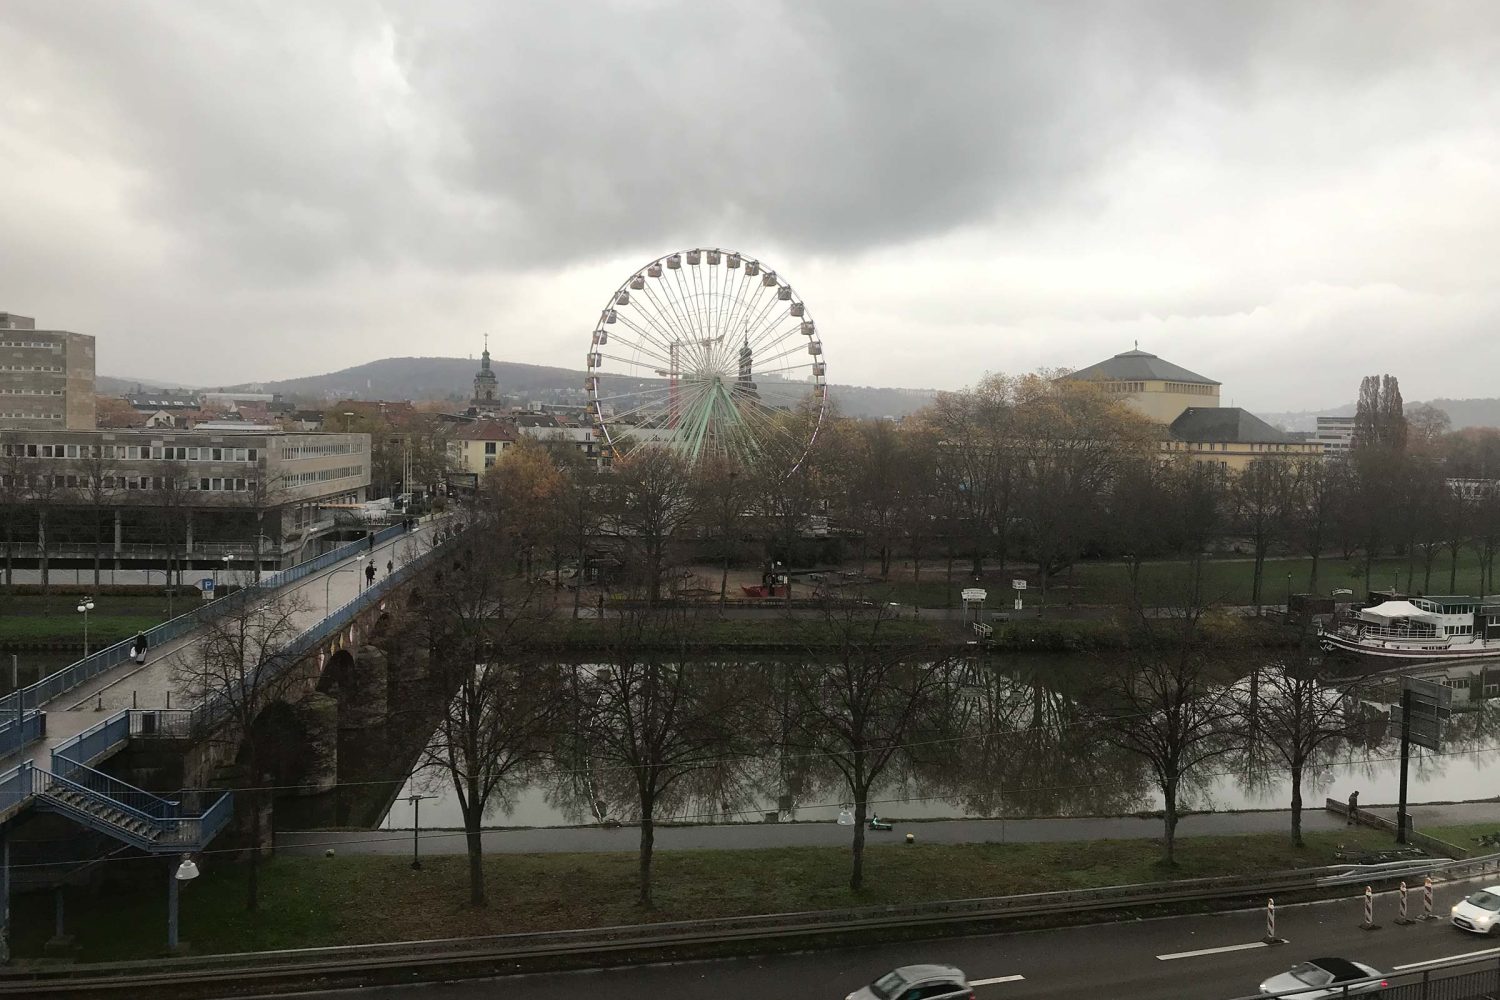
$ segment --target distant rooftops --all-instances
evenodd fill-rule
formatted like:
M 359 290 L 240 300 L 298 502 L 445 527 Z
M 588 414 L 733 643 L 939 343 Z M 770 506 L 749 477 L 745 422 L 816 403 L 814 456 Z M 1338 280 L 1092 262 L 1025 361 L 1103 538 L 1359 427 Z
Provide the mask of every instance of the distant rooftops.
M 1136 349 L 1116 355 L 1112 358 L 1074 372 L 1068 377 L 1077 380 L 1122 381 L 1166 381 L 1217 386 L 1221 383 L 1190 371 L 1147 352 Z
M 1239 407 L 1188 407 L 1170 424 L 1170 435 L 1177 440 L 1193 443 L 1294 443 L 1300 440 L 1273 427 L 1258 417 Z

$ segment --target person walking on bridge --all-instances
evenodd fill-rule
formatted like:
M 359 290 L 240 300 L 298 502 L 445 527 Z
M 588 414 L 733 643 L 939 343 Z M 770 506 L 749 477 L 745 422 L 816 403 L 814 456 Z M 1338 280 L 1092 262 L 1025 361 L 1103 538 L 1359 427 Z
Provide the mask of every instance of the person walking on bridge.
M 144 632 L 140 632 L 133 641 L 131 649 L 131 654 L 132 658 L 137 665 L 143 665 L 146 661 L 146 655 L 148 644 Z
M 366 587 L 373 585 L 376 573 L 376 569 L 372 561 L 372 563 L 366 565 L 365 571 Z

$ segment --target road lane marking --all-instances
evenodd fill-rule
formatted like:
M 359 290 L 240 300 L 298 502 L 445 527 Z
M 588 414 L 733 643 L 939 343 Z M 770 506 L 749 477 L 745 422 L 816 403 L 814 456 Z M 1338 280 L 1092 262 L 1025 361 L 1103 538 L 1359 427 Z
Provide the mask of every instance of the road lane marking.
M 1403 971 L 1448 962 L 1470 959 L 1475 959 L 1494 956 L 1500 953 L 1500 947 L 1478 951 L 1402 965 L 1393 966 L 1393 971 Z
M 1006 976 L 974 980 L 969 981 L 970 987 L 975 987 L 1020 981 L 1026 978 L 1022 975 L 1012 975 Z
M 1157 960 L 1165 961 L 1197 957 L 1225 953 L 1249 950 L 1267 947 L 1266 942 L 1254 942 L 1243 944 L 1233 945 L 1179 953 L 1166 954 L 1156 956 Z

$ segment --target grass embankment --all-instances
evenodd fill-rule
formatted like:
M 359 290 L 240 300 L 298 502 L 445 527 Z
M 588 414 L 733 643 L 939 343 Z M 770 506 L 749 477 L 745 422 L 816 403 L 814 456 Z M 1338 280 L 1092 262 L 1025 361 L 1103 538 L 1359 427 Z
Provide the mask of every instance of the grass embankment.
M 1168 870 L 1158 864 L 1160 845 L 1151 841 L 1105 841 L 1084 843 L 875 846 L 867 849 L 867 888 L 857 895 L 848 891 L 848 849 L 798 848 L 733 851 L 674 851 L 657 854 L 654 911 L 637 909 L 635 854 L 503 855 L 485 859 L 491 905 L 477 910 L 468 906 L 465 857 L 429 855 L 415 872 L 405 857 L 276 858 L 261 866 L 261 913 L 255 918 L 244 911 L 244 867 L 209 855 L 201 876 L 181 895 L 181 933 L 198 954 L 480 935 L 887 904 L 1287 870 L 1331 863 L 1335 845 L 1387 846 L 1389 834 L 1362 829 L 1307 835 L 1307 848 L 1293 849 L 1286 835 L 1187 838 L 1178 842 L 1179 867 Z M 163 861 L 152 861 L 131 885 L 114 885 L 68 901 L 68 923 L 85 961 L 102 961 L 149 957 L 162 951 L 166 923 Z M 53 926 L 50 894 L 33 894 L 17 899 L 14 946 L 18 956 L 38 956 Z
M 839 633 L 815 617 L 790 619 L 770 615 L 757 618 L 717 619 L 705 617 L 688 624 L 686 633 L 674 633 L 667 642 L 674 647 L 680 642 L 707 651 L 731 649 L 741 651 L 827 648 L 839 644 Z M 1026 619 L 994 624 L 990 648 L 1011 652 L 1074 652 L 1123 650 L 1130 647 L 1130 633 L 1117 619 L 1107 617 L 1087 620 L 1058 618 Z M 1298 637 L 1275 622 L 1252 620 L 1229 615 L 1207 615 L 1202 621 L 1203 634 L 1215 645 L 1225 649 L 1294 646 Z M 949 619 L 914 619 L 908 616 L 881 623 L 877 638 L 893 646 L 915 643 L 939 648 L 972 642 L 976 636 Z M 564 649 L 599 649 L 612 641 L 612 620 L 562 618 L 549 623 L 537 641 Z M 1163 638 L 1169 641 L 1174 631 L 1165 620 L 1158 625 Z
M 1452 591 L 1449 586 L 1449 562 L 1445 552 L 1435 561 L 1429 582 L 1418 557 L 1409 578 L 1407 557 L 1378 558 L 1371 567 L 1371 585 L 1384 590 L 1398 584 L 1401 589 L 1432 593 L 1482 594 L 1477 555 L 1467 550 L 1461 554 Z M 1127 604 L 1133 592 L 1128 567 L 1121 563 L 1080 563 L 1070 577 L 1066 572 L 1050 581 L 1047 606 Z M 905 581 L 865 586 L 866 595 L 926 607 L 958 607 L 960 589 L 973 585 L 966 565 L 956 565 L 952 589 L 946 584 L 944 563 L 925 563 L 921 584 Z M 1252 601 L 1253 563 L 1248 557 L 1230 556 L 1206 561 L 1203 594 L 1211 600 L 1232 605 L 1249 605 Z M 1292 593 L 1309 592 L 1310 558 L 1268 558 L 1262 576 L 1262 603 L 1279 605 L 1285 603 L 1290 573 Z M 1364 560 L 1325 556 L 1320 560 L 1317 593 L 1326 597 L 1336 588 L 1352 589 L 1356 596 L 1364 597 Z M 1041 600 L 1034 566 L 1012 566 L 1003 571 L 990 571 L 981 585 L 991 592 L 991 607 L 1003 607 L 1013 595 L 1008 586 L 1012 578 L 1025 577 L 1033 587 L 1023 595 L 1029 609 Z M 1147 603 L 1170 592 L 1180 580 L 1187 564 L 1180 562 L 1145 563 L 1141 569 L 1140 594 Z
M 1500 852 L 1500 846 L 1486 846 L 1475 839 L 1482 836 L 1491 837 L 1500 836 L 1500 820 L 1485 823 L 1428 827 L 1418 826 L 1418 831 L 1464 849 L 1474 856 Z
M 76 610 L 80 594 L 29 595 L 0 596 L 0 647 L 18 649 L 76 647 L 81 651 L 83 643 L 83 615 Z M 88 614 L 88 635 L 90 649 L 98 649 L 129 638 L 168 619 L 166 597 L 158 595 L 100 595 L 94 598 L 95 608 Z M 191 597 L 178 597 L 173 603 L 173 612 L 181 613 L 196 605 Z

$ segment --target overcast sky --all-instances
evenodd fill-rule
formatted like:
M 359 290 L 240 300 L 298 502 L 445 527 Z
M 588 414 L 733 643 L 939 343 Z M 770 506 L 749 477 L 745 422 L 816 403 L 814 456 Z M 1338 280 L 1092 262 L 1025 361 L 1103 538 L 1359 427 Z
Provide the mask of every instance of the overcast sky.
M 212 383 L 313 374 L 392 355 L 476 355 L 484 331 L 503 359 L 580 367 L 598 309 L 635 267 L 673 249 L 717 244 L 765 259 L 796 287 L 819 319 L 832 382 L 955 388 L 986 372 L 1082 365 L 1139 346 L 1224 383 L 1223 402 L 1271 411 L 1352 401 L 1361 374 L 1393 371 L 1408 398 L 1500 396 L 1500 3 L 1116 2 L 615 2 L 108 2 L 4 0 L 0 7 L 0 308 L 98 337 L 100 373 Z

